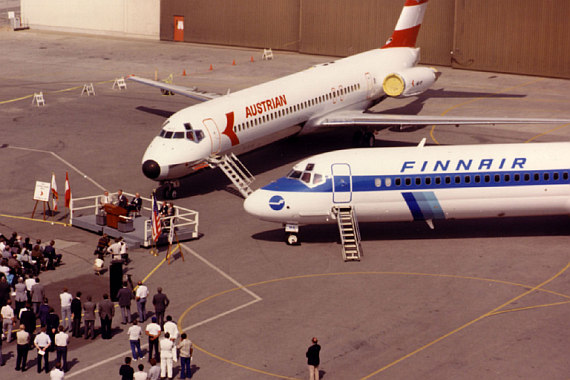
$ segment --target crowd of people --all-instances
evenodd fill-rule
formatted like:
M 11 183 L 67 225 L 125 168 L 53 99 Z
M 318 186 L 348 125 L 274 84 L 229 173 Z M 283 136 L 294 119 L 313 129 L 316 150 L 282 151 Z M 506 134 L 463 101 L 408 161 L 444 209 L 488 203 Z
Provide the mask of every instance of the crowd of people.
M 13 232 L 9 238 L 0 234 L 0 251 L 1 255 L 0 262 L 0 273 L 4 274 L 9 285 L 13 288 L 17 278 L 25 275 L 30 276 L 35 276 L 39 275 L 41 271 L 53 270 L 61 264 L 63 255 L 56 252 L 55 245 L 55 241 L 51 240 L 47 245 L 42 244 L 41 240 L 37 239 L 34 244 L 29 237 L 23 238 L 17 232 Z

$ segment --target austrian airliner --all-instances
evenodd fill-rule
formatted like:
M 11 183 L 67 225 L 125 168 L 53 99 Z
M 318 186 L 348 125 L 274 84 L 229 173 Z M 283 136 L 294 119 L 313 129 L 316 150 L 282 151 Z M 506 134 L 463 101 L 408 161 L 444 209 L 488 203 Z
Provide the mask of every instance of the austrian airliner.
M 263 220 L 280 223 L 286 226 L 286 241 L 290 244 L 298 243 L 299 224 L 338 223 L 341 214 L 360 222 L 384 222 L 425 221 L 432 229 L 436 220 L 557 215 L 570 215 L 570 142 L 436 146 L 424 146 L 425 138 L 420 145 L 413 147 L 350 149 L 324 153 L 303 160 L 294 166 L 287 176 L 279 179 L 253 192 L 243 203 L 247 212 Z M 357 223 L 351 223 L 353 232 L 357 230 Z
M 142 171 L 148 178 L 161 182 L 166 198 L 175 197 L 180 178 L 206 167 L 220 167 L 246 197 L 251 191 L 247 183 L 236 183 L 235 177 L 248 177 L 246 169 L 242 171 L 234 162 L 235 156 L 296 133 L 305 133 L 331 128 L 346 127 L 355 128 L 355 138 L 359 146 L 372 146 L 375 140 L 372 132 L 389 126 L 428 125 L 436 124 L 445 125 L 562 122 L 558 120 L 546 119 L 461 117 L 410 115 L 399 115 L 365 112 L 387 97 L 408 97 L 420 94 L 434 84 L 440 73 L 434 68 L 417 66 L 419 59 L 419 48 L 414 47 L 427 5 L 427 0 L 406 0 L 392 36 L 382 47 L 331 62 L 318 65 L 300 72 L 232 93 L 221 95 L 197 91 L 193 89 L 134 76 L 128 79 L 173 93 L 180 94 L 202 102 L 178 111 L 165 121 L 158 136 L 153 139 L 142 158 Z

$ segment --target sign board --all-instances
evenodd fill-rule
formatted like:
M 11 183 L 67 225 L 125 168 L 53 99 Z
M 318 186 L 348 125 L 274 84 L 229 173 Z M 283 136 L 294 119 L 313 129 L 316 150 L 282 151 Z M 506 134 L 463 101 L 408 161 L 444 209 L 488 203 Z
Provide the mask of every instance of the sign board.
M 49 182 L 46 182 L 36 181 L 35 189 L 34 194 L 34 200 L 48 202 L 49 200 L 51 185 Z
M 14 19 L 15 17 L 15 12 L 13 11 L 8 11 L 8 18 L 10 19 Z

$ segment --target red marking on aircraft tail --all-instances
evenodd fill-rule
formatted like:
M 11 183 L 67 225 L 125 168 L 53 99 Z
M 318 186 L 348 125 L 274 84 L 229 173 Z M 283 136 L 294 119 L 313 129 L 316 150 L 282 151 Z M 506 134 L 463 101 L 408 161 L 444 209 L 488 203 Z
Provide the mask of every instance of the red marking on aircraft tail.
M 412 28 L 403 30 L 395 30 L 391 38 L 382 48 L 403 47 L 414 47 L 416 43 L 417 36 L 421 25 L 418 25 Z
M 404 6 L 413 6 L 418 5 L 424 3 L 425 3 L 429 0 L 406 0 L 406 2 Z
M 224 135 L 228 136 L 231 142 L 231 145 L 234 146 L 239 144 L 239 139 L 235 133 L 233 129 L 234 125 L 234 112 L 232 111 L 233 112 L 226 113 L 226 117 L 227 121 L 225 130 L 223 132 Z

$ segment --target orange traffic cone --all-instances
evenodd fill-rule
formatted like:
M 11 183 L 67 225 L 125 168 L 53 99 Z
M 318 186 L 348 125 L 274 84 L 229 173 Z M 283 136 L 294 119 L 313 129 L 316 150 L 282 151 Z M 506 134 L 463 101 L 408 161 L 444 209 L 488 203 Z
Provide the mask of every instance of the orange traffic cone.
M 234 65 L 236 65 L 235 60 L 235 58 L 232 63 L 232 65 L 236 66 Z
M 254 60 L 253 56 L 251 56 L 250 61 L 250 62 L 254 62 Z
M 213 67 L 211 63 L 209 70 L 212 71 L 213 69 Z
M 187 76 L 185 69 L 184 68 L 182 75 L 183 76 Z

